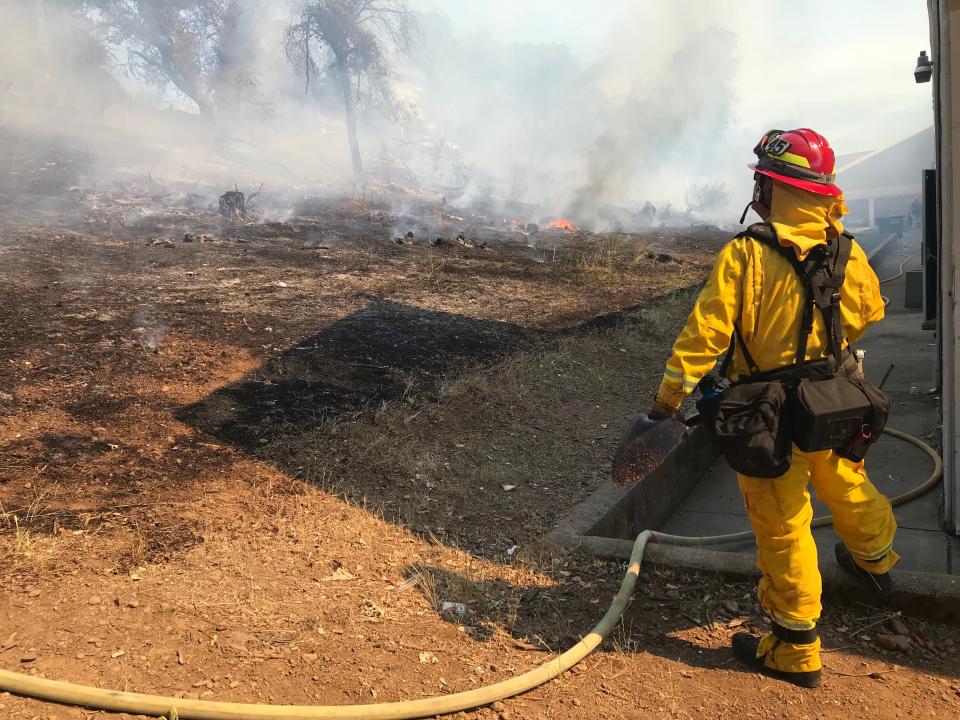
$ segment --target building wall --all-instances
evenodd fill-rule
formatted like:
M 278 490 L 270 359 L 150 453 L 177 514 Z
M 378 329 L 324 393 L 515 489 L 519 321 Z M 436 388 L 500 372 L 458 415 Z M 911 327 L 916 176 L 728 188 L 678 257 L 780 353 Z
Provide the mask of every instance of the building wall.
M 940 186 L 940 216 L 942 232 L 941 267 L 942 298 L 940 335 L 943 376 L 943 439 L 945 507 L 945 525 L 953 534 L 960 534 L 960 482 L 958 478 L 960 439 L 960 364 L 957 359 L 960 314 L 956 302 L 960 295 L 960 279 L 957 272 L 957 264 L 960 259 L 960 179 L 956 175 L 956 168 L 960 168 L 960 0 L 928 0 L 931 21 L 938 115 Z

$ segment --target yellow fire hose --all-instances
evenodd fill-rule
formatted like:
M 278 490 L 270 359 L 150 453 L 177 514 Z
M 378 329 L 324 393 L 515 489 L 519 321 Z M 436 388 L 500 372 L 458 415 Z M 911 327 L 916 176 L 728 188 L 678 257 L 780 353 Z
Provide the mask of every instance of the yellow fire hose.
M 342 706 L 269 705 L 186 699 L 117 691 L 46 679 L 14 672 L 0 670 L 0 690 L 51 702 L 102 710 L 172 718 L 204 720 L 261 720 L 281 718 L 285 720 L 336 720 L 354 718 L 374 720 L 400 720 L 448 714 L 478 707 L 521 694 L 559 676 L 592 652 L 615 626 L 627 606 L 637 579 L 645 548 L 648 542 L 690 546 L 718 544 L 752 539 L 752 531 L 705 537 L 677 536 L 646 530 L 636 538 L 624 579 L 609 609 L 597 625 L 577 644 L 549 662 L 516 677 L 478 689 L 426 699 L 388 703 Z M 935 450 L 919 439 L 888 427 L 885 432 L 889 435 L 912 444 L 921 449 L 933 460 L 934 470 L 925 482 L 890 501 L 896 506 L 918 497 L 934 487 L 942 478 L 943 464 Z M 824 516 L 813 520 L 813 528 L 830 524 L 831 516 Z

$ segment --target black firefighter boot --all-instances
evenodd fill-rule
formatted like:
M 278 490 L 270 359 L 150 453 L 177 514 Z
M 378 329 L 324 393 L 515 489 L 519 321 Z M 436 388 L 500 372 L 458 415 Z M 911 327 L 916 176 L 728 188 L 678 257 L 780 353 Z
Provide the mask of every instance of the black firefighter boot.
M 863 588 L 878 600 L 886 600 L 894 591 L 893 582 L 889 572 L 881 574 L 875 574 L 868 571 L 857 564 L 849 550 L 841 541 L 835 545 L 835 554 L 838 564 L 844 572 L 857 580 Z
M 738 633 L 732 636 L 732 648 L 736 658 L 764 675 L 789 682 L 800 687 L 810 689 L 818 687 L 821 682 L 820 642 L 816 629 L 804 630 L 791 630 L 773 622 L 773 631 L 761 638 L 748 633 Z

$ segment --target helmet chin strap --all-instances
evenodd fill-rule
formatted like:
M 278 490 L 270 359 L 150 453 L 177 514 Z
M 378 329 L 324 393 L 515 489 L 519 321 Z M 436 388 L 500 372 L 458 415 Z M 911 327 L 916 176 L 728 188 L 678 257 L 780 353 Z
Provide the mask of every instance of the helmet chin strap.
M 765 216 L 769 217 L 769 210 L 764 203 L 764 197 L 765 191 L 771 181 L 761 174 L 755 174 L 755 181 L 752 200 L 747 203 L 744 209 L 739 222 L 743 224 L 747 214 L 751 208 L 755 210 L 762 220 L 767 220 L 763 213 L 757 210 L 755 206 L 759 205 L 767 211 Z

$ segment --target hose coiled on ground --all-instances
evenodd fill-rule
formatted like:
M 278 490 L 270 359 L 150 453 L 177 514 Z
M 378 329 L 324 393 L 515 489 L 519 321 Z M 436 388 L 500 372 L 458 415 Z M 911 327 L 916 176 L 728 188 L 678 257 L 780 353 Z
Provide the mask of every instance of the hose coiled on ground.
M 452 713 L 482 706 L 520 694 L 559 676 L 596 649 L 617 623 L 630 601 L 648 542 L 688 546 L 722 544 L 753 539 L 751 531 L 704 537 L 686 537 L 645 530 L 636 538 L 621 586 L 610 607 L 597 625 L 573 647 L 544 664 L 518 676 L 489 686 L 450 695 L 400 702 L 346 706 L 317 706 L 267 705 L 186 699 L 117 691 L 47 679 L 0 669 L 0 690 L 51 702 L 117 712 L 195 720 L 344 720 L 362 718 L 373 720 L 405 720 Z M 895 507 L 921 495 L 935 487 L 942 477 L 943 464 L 937 452 L 922 440 L 888 427 L 886 434 L 914 445 L 924 451 L 934 463 L 933 472 L 921 485 L 890 500 Z M 812 527 L 820 527 L 831 523 L 830 515 L 813 519 Z

